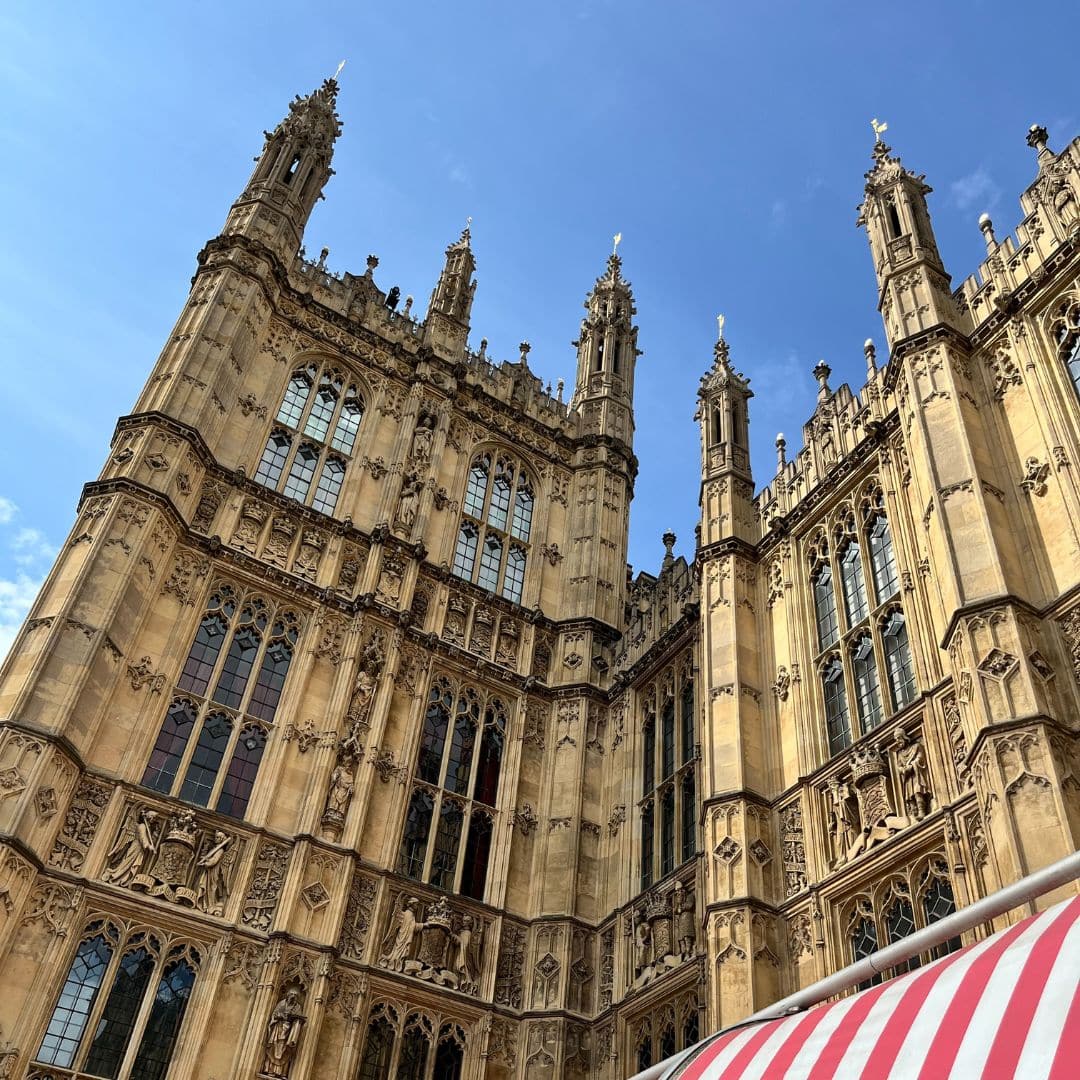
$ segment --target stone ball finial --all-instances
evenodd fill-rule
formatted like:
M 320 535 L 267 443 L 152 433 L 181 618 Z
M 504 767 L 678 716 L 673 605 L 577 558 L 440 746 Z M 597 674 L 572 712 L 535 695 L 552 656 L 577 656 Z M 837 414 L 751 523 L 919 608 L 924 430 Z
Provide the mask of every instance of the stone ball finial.
M 872 339 L 869 338 L 865 340 L 863 347 L 866 359 L 868 375 L 872 376 L 877 371 L 876 358 L 876 348 Z
M 668 554 L 670 555 L 677 539 L 676 533 L 669 529 L 662 536 L 662 542 Z
M 527 359 L 527 356 L 531 350 L 531 344 L 527 341 L 523 341 L 519 343 L 520 357 L 520 362 L 524 365 Z
M 786 463 L 786 440 L 783 433 L 778 433 L 775 440 L 776 450 L 777 448 L 778 469 L 782 469 Z
M 997 245 L 991 218 L 986 212 L 979 216 L 978 223 L 979 227 L 984 237 L 988 253 L 993 253 Z

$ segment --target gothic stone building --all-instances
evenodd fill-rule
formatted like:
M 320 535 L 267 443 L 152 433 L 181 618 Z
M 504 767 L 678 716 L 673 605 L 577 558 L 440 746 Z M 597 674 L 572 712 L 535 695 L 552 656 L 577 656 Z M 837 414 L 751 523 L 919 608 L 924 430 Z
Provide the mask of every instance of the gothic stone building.
M 71 533 L 0 674 L 0 1078 L 152 1080 L 621 1077 L 1074 849 L 1080 836 L 1080 140 L 1056 154 L 1039 127 L 1029 133 L 1038 166 L 1016 237 L 998 241 L 984 218 L 987 261 L 955 291 L 936 248 L 923 182 L 878 141 L 858 218 L 870 242 L 889 354 L 880 365 L 869 342 L 864 388 L 830 387 L 827 366 L 801 446 L 756 494 L 748 457 L 749 388 L 721 336 L 699 390 L 701 519 L 693 563 L 667 553 L 657 574 L 627 574 L 628 509 L 634 486 L 635 300 L 614 254 L 586 298 L 572 398 L 550 395 L 521 359 L 498 365 L 468 346 L 475 266 L 468 229 L 453 245 L 422 320 L 366 273 L 337 275 L 303 257 L 303 227 L 331 172 L 337 86 L 331 81 L 288 107 L 220 234 L 202 250 L 189 298 L 132 413 L 120 419 L 100 477 L 86 486 Z

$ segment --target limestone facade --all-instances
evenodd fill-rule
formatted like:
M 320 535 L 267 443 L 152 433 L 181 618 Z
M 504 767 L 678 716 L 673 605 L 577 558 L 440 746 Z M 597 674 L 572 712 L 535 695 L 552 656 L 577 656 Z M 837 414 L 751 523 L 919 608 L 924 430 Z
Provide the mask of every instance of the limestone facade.
M 826 365 L 803 444 L 756 494 L 747 445 L 750 390 L 721 336 L 698 395 L 701 519 L 693 563 L 667 552 L 657 575 L 627 573 L 628 509 L 634 486 L 635 302 L 614 254 L 588 296 L 571 399 L 542 387 L 526 357 L 498 365 L 468 345 L 475 265 L 468 228 L 451 247 L 425 317 L 366 273 L 337 275 L 303 255 L 303 227 L 328 178 L 339 126 L 334 81 L 289 105 L 219 235 L 202 250 L 189 298 L 132 413 L 120 419 L 100 477 L 86 486 L 74 526 L 0 674 L 0 1077 L 239 1078 L 618 1078 L 1075 848 L 1080 831 L 1080 140 L 1056 154 L 1033 128 L 1037 170 L 1016 237 L 999 242 L 986 221 L 987 261 L 954 291 L 934 243 L 923 181 L 878 142 L 859 215 L 873 254 L 888 345 L 887 363 L 868 342 L 866 386 L 831 388 Z

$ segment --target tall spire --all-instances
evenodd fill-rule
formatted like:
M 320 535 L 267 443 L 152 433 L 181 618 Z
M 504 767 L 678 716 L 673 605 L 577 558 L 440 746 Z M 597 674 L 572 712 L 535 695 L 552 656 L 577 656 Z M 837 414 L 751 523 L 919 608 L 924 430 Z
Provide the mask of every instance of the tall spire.
M 874 121 L 875 140 L 872 151 L 873 165 L 865 175 L 864 199 L 858 210 L 857 225 L 866 228 L 879 288 L 879 304 L 890 345 L 941 323 L 960 329 L 962 321 L 951 296 L 951 283 L 936 244 L 926 200 L 932 190 L 923 176 L 906 168 L 881 136 L 887 125 Z
M 309 216 L 333 170 L 331 163 L 335 143 L 342 130 L 336 107 L 338 84 L 336 78 L 329 78 L 307 96 L 297 95 L 289 105 L 287 114 L 271 132 L 264 132 L 264 145 L 246 189 L 234 204 L 225 228 L 226 235 L 240 233 L 261 241 L 287 263 L 291 262 L 299 248 Z
M 433 347 L 451 357 L 460 357 L 464 352 L 470 328 L 470 315 L 476 287 L 475 274 L 475 259 L 471 246 L 471 216 L 457 240 L 450 244 L 445 251 L 445 263 L 431 298 L 426 324 L 427 339 Z

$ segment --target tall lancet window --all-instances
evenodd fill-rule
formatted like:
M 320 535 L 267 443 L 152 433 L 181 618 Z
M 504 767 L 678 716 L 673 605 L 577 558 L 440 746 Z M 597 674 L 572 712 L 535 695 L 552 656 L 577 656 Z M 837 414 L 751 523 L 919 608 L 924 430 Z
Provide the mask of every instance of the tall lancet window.
M 534 493 L 529 475 L 514 457 L 488 451 L 477 455 L 470 465 L 453 563 L 453 573 L 517 603 L 521 603 L 534 514 Z
M 1072 296 L 1058 307 L 1051 325 L 1051 333 L 1058 347 L 1058 354 L 1065 367 L 1066 372 L 1076 392 L 1080 395 L 1080 298 Z M 1014 362 L 1012 369 L 1006 372 L 1007 383 L 999 376 L 999 393 L 1007 388 L 1009 382 L 1019 383 L 1021 378 Z
M 808 544 L 809 586 L 816 624 L 813 635 L 825 723 L 825 739 L 830 755 L 836 754 L 915 700 L 919 688 L 909 639 L 908 626 L 900 599 L 900 579 L 883 492 L 877 480 L 868 481 L 859 497 L 836 510 L 830 535 L 818 528 Z
M 348 464 L 353 453 L 365 405 L 357 386 L 349 382 L 345 374 L 336 368 L 312 362 L 293 371 L 254 475 L 256 481 L 325 514 L 334 514 Z
M 108 1078 L 112 1080 L 164 1080 L 172 1059 L 201 962 L 200 952 L 188 944 L 167 941 L 154 932 L 137 929 L 125 931 L 111 921 L 97 920 L 84 929 L 33 1062 L 66 1070 L 63 1075 Z
M 143 786 L 234 817 L 244 817 L 296 646 L 301 622 L 295 612 L 277 608 L 257 594 L 244 594 L 232 585 L 220 584 L 214 589 L 166 711 L 163 723 L 142 778 Z

